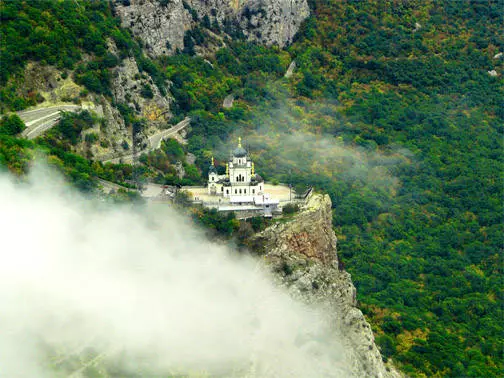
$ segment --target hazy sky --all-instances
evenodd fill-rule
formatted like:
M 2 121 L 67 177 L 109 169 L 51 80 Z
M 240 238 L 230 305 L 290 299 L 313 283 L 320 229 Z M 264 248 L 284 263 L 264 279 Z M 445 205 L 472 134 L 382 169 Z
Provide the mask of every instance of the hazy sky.
M 325 321 L 323 314 L 295 302 L 279 289 L 257 261 L 210 242 L 184 218 L 165 206 L 150 207 L 142 215 L 122 207 L 109 208 L 102 204 L 84 199 L 67 188 L 59 178 L 44 168 L 37 168 L 28 185 L 15 185 L 7 174 L 0 176 L 0 377 L 37 377 L 78 376 L 87 361 L 94 361 L 97 369 L 118 369 L 144 376 L 186 371 L 224 375 L 268 377 L 332 377 L 349 375 L 342 348 Z

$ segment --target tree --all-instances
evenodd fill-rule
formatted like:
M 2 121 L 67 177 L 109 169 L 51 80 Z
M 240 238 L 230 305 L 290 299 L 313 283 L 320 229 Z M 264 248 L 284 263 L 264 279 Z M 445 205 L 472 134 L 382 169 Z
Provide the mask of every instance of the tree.
M 15 114 L 8 116 L 4 116 L 0 122 L 0 134 L 7 135 L 14 135 L 18 134 L 23 131 L 26 127 L 21 119 Z

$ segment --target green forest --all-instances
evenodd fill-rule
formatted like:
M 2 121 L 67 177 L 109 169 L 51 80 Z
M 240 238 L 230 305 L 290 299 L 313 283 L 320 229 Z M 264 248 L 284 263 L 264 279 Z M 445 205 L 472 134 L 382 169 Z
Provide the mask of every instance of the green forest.
M 357 288 L 359 305 L 371 323 L 384 359 L 391 359 L 405 374 L 415 377 L 499 377 L 504 370 L 503 357 L 503 168 L 504 114 L 503 101 L 503 57 L 494 58 L 504 50 L 502 1 L 422 1 L 376 0 L 370 1 L 310 0 L 311 16 L 304 22 L 293 43 L 284 49 L 247 42 L 239 32 L 221 27 L 227 46 L 206 57 L 195 55 L 194 46 L 207 44 L 217 26 L 206 21 L 184 38 L 187 48 L 175 55 L 151 59 L 142 54 L 141 44 L 119 25 L 108 2 L 43 1 L 39 3 L 0 1 L 1 71 L 0 108 L 4 113 L 37 104 L 37 94 L 24 92 L 20 81 L 26 61 L 34 60 L 63 69 L 75 69 L 76 80 L 92 92 L 110 96 L 109 74 L 122 56 L 109 56 L 105 38 L 113 38 L 124 56 L 131 54 L 160 87 L 165 80 L 171 81 L 169 90 L 174 99 L 174 122 L 190 115 L 192 119 L 186 147 L 169 140 L 161 149 L 140 158 L 143 178 L 169 184 L 203 183 L 213 154 L 220 169 L 239 135 L 247 142 L 259 172 L 266 180 L 292 183 L 300 191 L 309 185 L 330 195 L 333 203 L 333 224 L 338 240 L 338 253 Z M 84 128 L 97 120 L 88 114 L 67 117 L 46 136 L 30 142 L 15 136 L 24 128 L 14 116 L 5 116 L 0 123 L 0 165 L 18 174 L 25 173 L 33 156 L 40 150 L 82 190 L 93 191 L 98 177 L 121 183 L 132 179 L 132 166 L 94 163 L 74 153 L 71 146 Z M 247 232 L 232 216 L 226 219 L 211 212 L 194 211 L 192 215 L 210 228 L 229 236 L 245 237 Z M 190 173 L 184 182 L 177 178 L 172 164 L 181 159 Z M 231 93 L 236 97 L 232 109 L 222 109 L 222 100 Z M 290 79 L 283 76 L 292 59 L 298 65 Z M 196 156 L 195 166 L 187 164 L 183 155 L 189 152 Z M 93 57 L 85 64 L 83 54 Z

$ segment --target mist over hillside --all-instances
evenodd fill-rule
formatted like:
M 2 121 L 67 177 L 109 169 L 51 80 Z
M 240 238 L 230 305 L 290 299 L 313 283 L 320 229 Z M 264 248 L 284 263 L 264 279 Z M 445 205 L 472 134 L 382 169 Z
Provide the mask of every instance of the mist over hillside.
M 127 208 L 110 208 L 73 192 L 46 168 L 36 168 L 26 184 L 15 184 L 10 176 L 3 174 L 0 178 L 1 227 L 0 300 L 4 305 L 0 308 L 0 363 L 3 375 L 11 377 L 49 377 L 82 374 L 86 376 L 106 371 L 114 376 L 153 376 L 177 373 L 269 377 L 285 376 L 308 377 L 343 377 L 348 370 L 345 353 L 321 312 L 292 301 L 287 294 L 277 288 L 258 262 L 209 241 L 185 219 L 169 208 L 139 213 Z

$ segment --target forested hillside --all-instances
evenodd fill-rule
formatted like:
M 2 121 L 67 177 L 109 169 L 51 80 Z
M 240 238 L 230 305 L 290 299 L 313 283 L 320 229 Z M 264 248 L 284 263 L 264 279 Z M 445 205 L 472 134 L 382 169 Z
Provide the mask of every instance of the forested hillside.
M 91 54 L 97 58 L 77 72 L 77 78 L 91 91 L 107 94 L 107 54 L 103 40 L 110 35 L 129 54 L 135 54 L 158 81 L 168 80 L 175 100 L 173 122 L 189 114 L 192 118 L 187 147 L 168 142 L 162 150 L 142 158 L 144 175 L 159 182 L 180 183 L 168 163 L 182 152 L 194 153 L 199 171 L 193 170 L 190 182 L 200 182 L 206 175 L 211 155 L 222 162 L 239 134 L 250 146 L 258 171 L 268 180 L 293 183 L 300 191 L 309 184 L 330 194 L 333 204 L 333 222 L 339 241 L 338 252 L 357 287 L 359 302 L 372 324 L 384 358 L 392 358 L 398 367 L 410 376 L 497 377 L 503 372 L 503 218 L 503 76 L 502 1 L 361 1 L 311 1 L 312 14 L 291 46 L 283 49 L 248 43 L 239 35 L 223 36 L 227 46 L 208 56 L 195 56 L 192 48 L 151 61 L 142 55 L 139 41 L 134 41 L 127 30 L 121 29 L 109 3 L 74 3 L 41 2 L 40 13 L 30 14 L 19 8 L 23 2 L 1 1 L 2 59 L 2 110 L 17 110 L 36 103 L 36 94 L 24 93 L 12 76 L 21 75 L 25 60 L 37 60 L 62 68 L 79 63 L 82 55 Z M 56 150 L 64 168 L 77 178 L 80 171 L 89 177 L 109 172 L 108 180 L 124 181 L 131 178 L 132 167 L 91 163 L 53 142 L 69 138 L 51 135 L 30 143 L 11 136 L 0 136 L 0 163 L 21 172 L 23 156 L 36 144 Z M 204 45 L 216 24 L 201 22 L 201 27 L 185 36 L 188 46 Z M 235 98 L 232 108 L 223 109 L 222 100 L 231 93 Z M 292 59 L 298 65 L 291 77 L 283 77 Z M 43 21 L 59 16 L 59 24 Z M 61 18 L 62 9 L 67 9 L 68 15 Z

